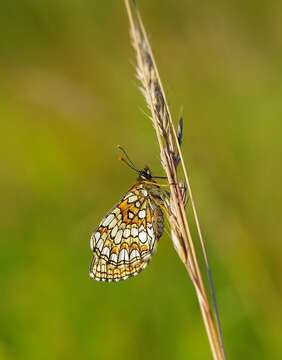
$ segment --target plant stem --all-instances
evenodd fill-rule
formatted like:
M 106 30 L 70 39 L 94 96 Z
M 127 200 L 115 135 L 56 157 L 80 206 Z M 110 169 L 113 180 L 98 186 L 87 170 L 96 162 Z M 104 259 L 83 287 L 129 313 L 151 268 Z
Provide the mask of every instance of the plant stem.
M 216 305 L 214 287 L 211 286 L 212 299 L 214 307 L 216 324 L 214 320 L 196 253 L 194 244 L 189 226 L 182 194 L 176 170 L 175 155 L 179 156 L 187 186 L 190 201 L 191 201 L 193 214 L 208 274 L 210 277 L 210 269 L 206 250 L 193 197 L 189 179 L 173 122 L 159 74 L 140 14 L 134 0 L 132 8 L 131 0 L 124 0 L 129 19 L 133 44 L 136 51 L 137 61 L 137 73 L 141 83 L 141 89 L 147 101 L 148 106 L 151 112 L 153 125 L 156 131 L 157 139 L 159 144 L 162 164 L 167 176 L 170 188 L 170 205 L 168 205 L 168 211 L 172 214 L 170 225 L 183 249 L 184 258 L 179 255 L 184 264 L 187 271 L 194 286 L 213 357 L 215 360 L 225 360 L 222 336 L 218 313 Z

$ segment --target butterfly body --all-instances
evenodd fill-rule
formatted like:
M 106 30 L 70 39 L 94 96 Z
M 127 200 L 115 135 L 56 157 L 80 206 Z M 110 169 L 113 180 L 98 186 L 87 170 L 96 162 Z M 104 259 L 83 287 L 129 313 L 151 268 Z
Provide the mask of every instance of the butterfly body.
M 149 173 L 140 173 L 138 181 L 125 195 L 120 201 L 102 220 L 97 230 L 93 234 L 90 241 L 91 250 L 93 251 L 93 257 L 90 268 L 90 276 L 98 281 L 107 281 L 105 282 L 124 280 L 132 276 L 136 275 L 145 268 L 156 249 L 157 243 L 163 232 L 163 225 L 164 221 L 161 206 L 162 201 L 160 188 L 156 182 L 152 179 Z

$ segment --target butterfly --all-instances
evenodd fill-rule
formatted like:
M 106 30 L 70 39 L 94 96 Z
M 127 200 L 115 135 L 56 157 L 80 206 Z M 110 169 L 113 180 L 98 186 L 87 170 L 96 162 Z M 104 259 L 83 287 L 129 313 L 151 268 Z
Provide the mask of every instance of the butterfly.
M 159 185 L 154 179 L 164 177 L 153 177 L 148 167 L 138 171 L 131 161 L 129 166 L 135 169 L 139 174 L 137 181 L 129 190 L 113 209 L 108 212 L 106 216 L 102 219 L 98 228 L 92 235 L 90 241 L 90 245 L 93 255 L 89 271 L 90 277 L 98 281 L 102 281 L 107 282 L 124 280 L 140 273 L 147 265 L 155 251 L 158 241 L 162 235 L 164 230 L 164 218 L 162 209 L 163 199 L 163 195 Z

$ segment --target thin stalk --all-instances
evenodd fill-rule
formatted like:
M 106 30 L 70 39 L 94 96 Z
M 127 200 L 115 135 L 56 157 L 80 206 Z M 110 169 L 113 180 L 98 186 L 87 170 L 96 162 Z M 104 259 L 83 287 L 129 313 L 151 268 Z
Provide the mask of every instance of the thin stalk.
M 180 188 L 176 170 L 178 163 L 175 159 L 179 158 L 181 163 L 190 199 L 205 262 L 207 269 L 210 270 L 207 254 L 192 193 L 187 171 L 185 165 L 169 108 L 159 74 L 146 33 L 141 17 L 135 2 L 132 10 L 131 0 L 125 0 L 125 4 L 129 19 L 133 44 L 136 51 L 137 61 L 137 74 L 141 84 L 141 90 L 145 97 L 152 115 L 151 119 L 156 132 L 157 138 L 161 152 L 161 160 L 170 185 L 170 203 L 167 203 L 168 213 L 172 213 L 169 219 L 172 231 L 177 238 L 177 245 L 182 245 L 182 253 L 184 257 L 179 255 L 184 264 L 194 286 L 198 300 L 203 320 L 209 341 L 210 346 L 214 359 L 225 359 L 222 336 L 217 308 L 215 305 L 215 310 L 216 326 L 215 324 L 205 288 L 188 222 L 184 203 Z M 212 301 L 215 301 L 214 287 L 212 285 Z M 210 272 L 208 274 L 210 278 Z

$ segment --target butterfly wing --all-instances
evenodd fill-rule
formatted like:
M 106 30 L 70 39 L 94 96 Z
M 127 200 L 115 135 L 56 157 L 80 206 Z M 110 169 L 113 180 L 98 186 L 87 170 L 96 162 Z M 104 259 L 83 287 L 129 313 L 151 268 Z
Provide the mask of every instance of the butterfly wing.
M 157 241 L 162 234 L 163 228 L 163 217 L 161 209 L 150 196 L 148 192 L 140 182 L 132 188 L 122 199 L 105 217 L 101 222 L 96 232 L 93 233 L 90 242 L 93 257 L 90 268 L 90 276 L 98 281 L 115 281 L 124 280 L 131 276 L 136 275 L 145 268 L 156 248 Z

